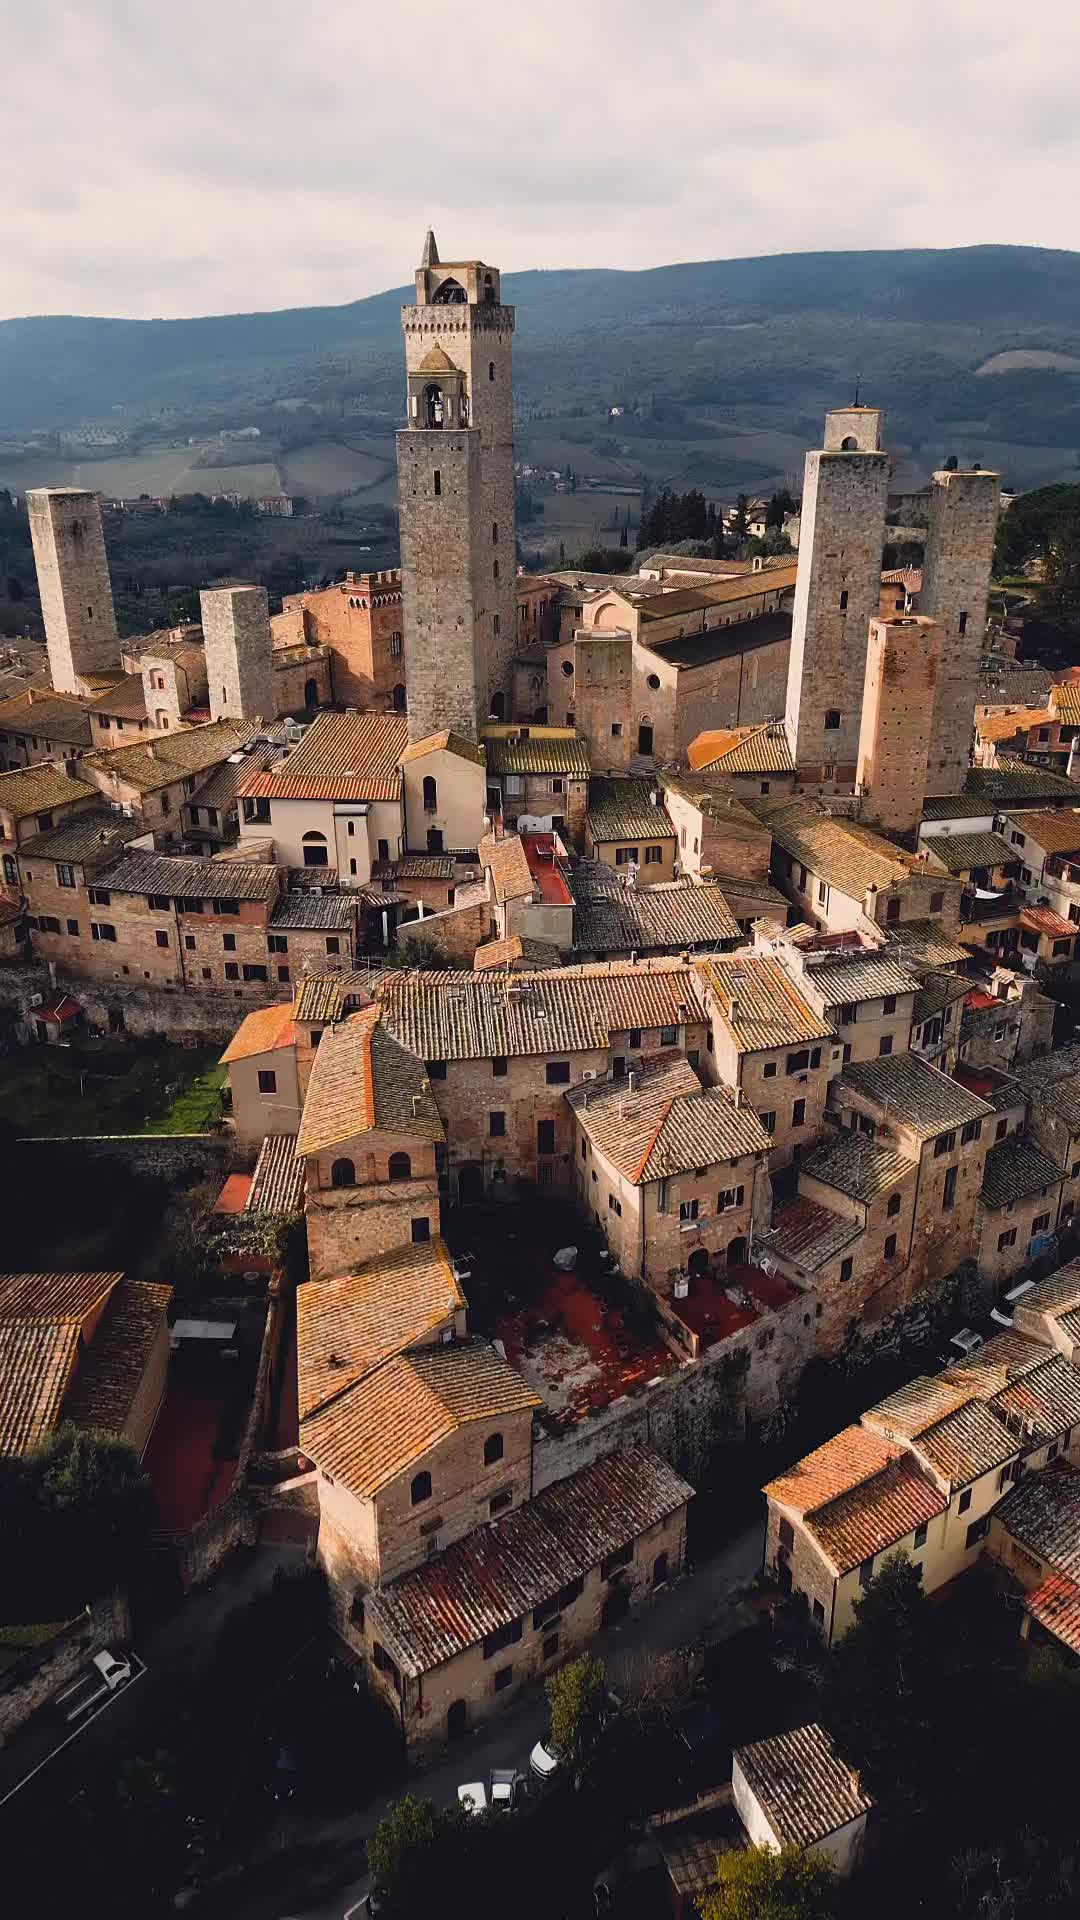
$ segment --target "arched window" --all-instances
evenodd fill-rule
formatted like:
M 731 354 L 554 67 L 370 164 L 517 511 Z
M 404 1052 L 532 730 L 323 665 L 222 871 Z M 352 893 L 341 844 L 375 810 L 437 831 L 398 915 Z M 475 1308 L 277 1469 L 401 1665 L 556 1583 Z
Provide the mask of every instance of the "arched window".
M 504 1446 L 503 1436 L 499 1431 L 489 1435 L 484 1445 L 484 1465 L 491 1465 L 503 1458 Z
M 393 707 L 395 712 L 406 712 L 406 689 L 404 683 L 396 683 L 393 689 Z
M 429 429 L 443 428 L 445 411 L 442 391 L 437 383 L 430 383 L 424 389 L 423 397 L 425 426 Z
M 841 450 L 846 451 L 856 451 L 858 447 L 857 439 L 853 436 L 846 436 L 841 443 Z
M 351 1187 L 356 1184 L 355 1167 L 353 1161 L 347 1158 L 339 1158 L 334 1161 L 331 1168 L 331 1185 L 335 1188 Z
M 415 1506 L 422 1503 L 431 1497 L 432 1489 L 431 1473 L 424 1471 L 414 1477 L 411 1484 L 411 1504 Z
M 464 287 L 451 276 L 441 284 L 435 294 L 432 304 L 442 305 L 467 303 L 467 297 Z
M 423 780 L 423 807 L 426 812 L 433 812 L 437 810 L 437 782 L 433 776 L 425 776 Z
M 305 867 L 326 867 L 328 863 L 328 854 L 325 836 L 321 833 L 312 831 L 303 834 L 303 863 Z
M 502 720 L 504 716 L 505 698 L 504 693 L 500 690 L 493 693 L 491 697 L 490 710 L 492 717 L 497 720 Z
M 390 1181 L 405 1180 L 411 1178 L 411 1162 L 409 1154 L 404 1152 L 395 1152 L 389 1157 L 388 1166 L 388 1177 Z
M 496 378 L 496 371 L 495 362 L 491 361 L 489 364 L 489 382 L 494 383 Z
M 318 689 L 317 682 L 314 678 L 310 678 L 305 681 L 304 694 L 305 707 L 310 710 L 316 707 L 318 703 Z

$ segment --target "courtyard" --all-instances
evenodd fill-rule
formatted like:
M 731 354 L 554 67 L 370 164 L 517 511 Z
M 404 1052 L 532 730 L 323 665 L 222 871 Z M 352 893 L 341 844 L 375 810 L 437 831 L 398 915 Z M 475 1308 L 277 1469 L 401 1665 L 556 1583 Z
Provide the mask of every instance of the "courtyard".
M 79 1039 L 69 1047 L 31 1045 L 7 1054 L 0 1077 L 0 1120 L 21 1137 L 55 1137 L 136 1133 L 182 1134 L 208 1132 L 220 1118 L 225 1070 L 218 1065 L 219 1048 L 147 1041 Z

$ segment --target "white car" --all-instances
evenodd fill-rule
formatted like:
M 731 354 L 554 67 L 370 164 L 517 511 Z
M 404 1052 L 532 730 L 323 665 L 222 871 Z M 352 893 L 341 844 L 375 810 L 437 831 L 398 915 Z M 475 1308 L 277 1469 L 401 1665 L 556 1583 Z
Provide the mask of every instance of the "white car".
M 537 1742 L 530 1754 L 529 1763 L 530 1772 L 537 1778 L 544 1782 L 550 1781 L 558 1771 L 560 1763 L 556 1755 L 541 1742 Z
M 513 1811 L 524 1797 L 527 1791 L 526 1783 L 521 1773 L 515 1769 L 493 1769 L 490 1775 L 490 1803 L 493 1810 L 500 1811 Z
M 486 1788 L 483 1782 L 460 1784 L 457 1791 L 459 1804 L 471 1815 L 476 1815 L 487 1811 L 488 1804 Z

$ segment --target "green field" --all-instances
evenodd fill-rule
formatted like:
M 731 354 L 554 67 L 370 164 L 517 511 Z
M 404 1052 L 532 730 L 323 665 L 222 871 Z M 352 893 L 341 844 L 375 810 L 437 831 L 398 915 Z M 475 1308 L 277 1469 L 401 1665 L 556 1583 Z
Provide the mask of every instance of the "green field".
M 0 455 L 0 484 L 18 492 L 42 486 L 76 486 L 99 491 L 109 498 L 132 498 L 140 495 L 163 496 L 195 492 L 212 493 L 238 492 L 251 498 L 283 492 L 277 464 L 266 457 L 253 465 L 201 466 L 197 462 L 203 453 L 222 454 L 221 442 L 211 439 L 204 442 L 152 446 L 133 454 L 123 453 L 115 457 L 80 458 L 44 452 L 17 456 Z
M 25 1048 L 5 1058 L 0 1074 L 0 1119 L 23 1136 L 99 1135 L 113 1133 L 197 1133 L 209 1130 L 220 1113 L 225 1070 L 218 1065 L 219 1049 L 90 1041 L 65 1049 L 41 1046 Z
M 394 473 L 394 446 L 389 436 L 378 453 L 373 449 L 378 443 L 347 436 L 340 440 L 319 441 L 295 448 L 282 455 L 280 464 L 286 491 L 292 494 L 313 497 L 330 494 L 364 493 Z

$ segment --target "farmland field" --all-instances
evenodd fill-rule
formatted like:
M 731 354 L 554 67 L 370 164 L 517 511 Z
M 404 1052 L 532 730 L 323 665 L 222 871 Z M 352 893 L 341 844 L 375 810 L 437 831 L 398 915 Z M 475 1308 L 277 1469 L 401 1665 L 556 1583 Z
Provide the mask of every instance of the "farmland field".
M 43 452 L 18 456 L 0 454 L 0 485 L 21 493 L 40 486 L 77 486 L 100 491 L 108 497 L 166 496 L 193 492 L 214 493 L 237 492 L 254 498 L 283 492 L 277 465 L 268 459 L 249 465 L 200 467 L 195 463 L 203 452 L 220 453 L 221 443 L 213 439 L 206 443 L 151 446 L 135 454 L 122 454 L 113 458 L 80 458 Z

